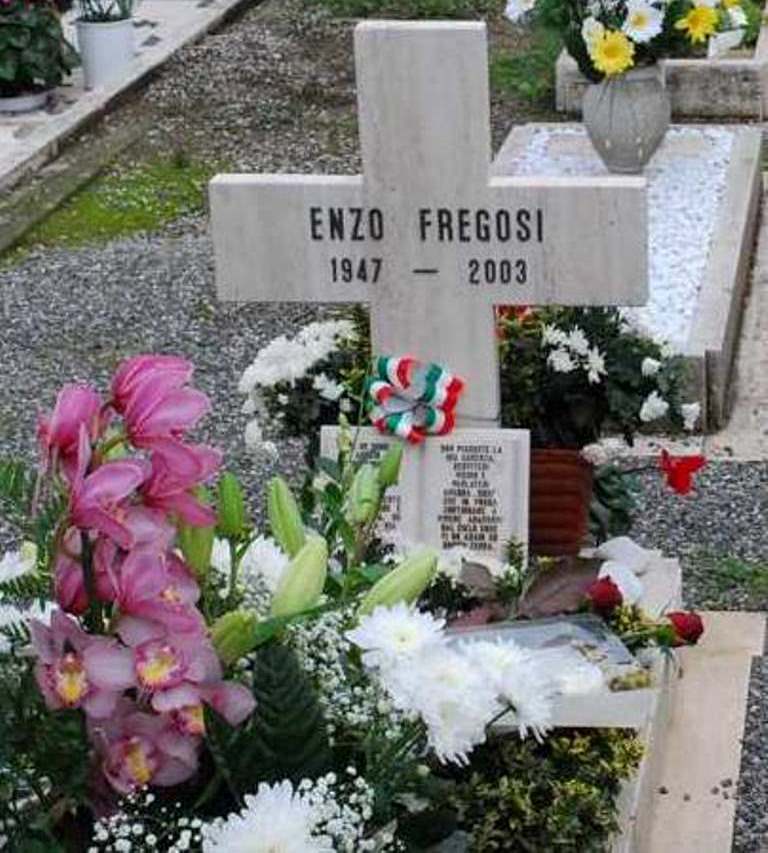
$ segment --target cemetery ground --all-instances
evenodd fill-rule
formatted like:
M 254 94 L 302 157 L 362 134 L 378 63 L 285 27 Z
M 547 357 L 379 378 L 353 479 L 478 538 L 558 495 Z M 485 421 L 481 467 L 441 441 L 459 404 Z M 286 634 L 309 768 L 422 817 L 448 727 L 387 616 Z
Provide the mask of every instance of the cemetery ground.
M 119 154 L 97 178 L 36 227 L 0 261 L 3 331 L 0 337 L 0 451 L 32 458 L 35 414 L 50 403 L 52 390 L 71 378 L 104 382 L 121 358 L 138 351 L 176 351 L 195 362 L 197 383 L 215 402 L 203 437 L 220 446 L 257 501 L 267 478 L 278 471 L 299 477 L 303 464 L 300 444 L 282 446 L 279 461 L 253 457 L 245 450 L 237 380 L 258 349 L 282 331 L 293 330 L 322 311 L 299 306 L 257 305 L 234 307 L 216 301 L 212 255 L 204 206 L 204 184 L 217 171 L 354 173 L 359 171 L 350 24 L 332 21 L 293 0 L 251 8 L 228 27 L 181 51 L 145 89 L 133 94 L 100 124 L 85 133 L 64 154 L 74 171 L 91 168 L 89 156 L 106 138 L 119 141 L 103 148 Z M 685 605 L 708 610 L 768 611 L 768 461 L 728 459 L 725 453 L 711 459 L 688 500 L 666 493 L 655 472 L 638 476 L 639 502 L 632 534 L 641 543 L 682 558 Z M 768 664 L 757 658 L 753 667 L 739 789 L 726 777 L 712 791 L 712 798 L 738 798 L 734 850 L 758 853 L 768 840 Z M 492 65 L 494 146 L 499 144 L 513 122 L 556 119 L 545 100 L 550 80 L 513 64 L 496 59 Z M 45 178 L 30 181 L 26 205 L 45 191 Z M 494 42 L 498 51 L 523 35 L 502 35 L 499 27 Z M 537 42 L 532 54 L 549 57 L 548 46 Z

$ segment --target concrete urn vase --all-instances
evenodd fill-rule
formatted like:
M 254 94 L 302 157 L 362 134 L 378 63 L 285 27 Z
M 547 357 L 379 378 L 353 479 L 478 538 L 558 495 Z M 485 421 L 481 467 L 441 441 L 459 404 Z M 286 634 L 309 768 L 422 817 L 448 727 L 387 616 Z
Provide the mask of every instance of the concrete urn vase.
M 657 65 L 642 67 L 589 86 L 585 92 L 582 109 L 584 124 L 591 142 L 608 170 L 615 173 L 632 174 L 641 173 L 663 139 L 670 123 L 671 113 L 670 99 L 664 85 L 663 70 Z

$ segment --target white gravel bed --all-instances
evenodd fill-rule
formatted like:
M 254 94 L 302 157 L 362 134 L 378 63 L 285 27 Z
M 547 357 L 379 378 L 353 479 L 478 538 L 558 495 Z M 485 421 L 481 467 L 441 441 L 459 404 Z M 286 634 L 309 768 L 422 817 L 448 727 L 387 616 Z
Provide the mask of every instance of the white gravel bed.
M 661 342 L 668 342 L 676 351 L 684 351 L 688 340 L 726 183 L 726 174 L 736 133 L 724 127 L 676 127 L 670 129 L 664 142 L 651 161 L 645 172 L 648 181 L 649 257 L 650 300 L 645 307 L 625 309 L 632 322 Z M 588 145 L 568 143 L 587 137 L 583 128 L 570 126 L 547 126 L 535 128 L 525 149 L 513 162 L 515 174 L 550 176 L 577 176 L 604 175 L 608 172 Z

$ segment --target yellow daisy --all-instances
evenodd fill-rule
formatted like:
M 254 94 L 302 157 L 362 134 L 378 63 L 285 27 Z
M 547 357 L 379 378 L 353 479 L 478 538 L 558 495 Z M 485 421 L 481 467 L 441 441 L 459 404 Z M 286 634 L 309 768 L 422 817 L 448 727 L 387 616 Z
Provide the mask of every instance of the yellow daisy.
M 704 42 L 711 35 L 715 32 L 718 21 L 718 10 L 702 5 L 696 5 L 687 14 L 675 23 L 675 29 L 685 30 L 692 43 Z
M 630 68 L 634 62 L 634 43 L 622 33 L 617 31 L 607 31 L 602 36 L 595 38 L 590 47 L 590 54 L 596 69 L 608 76 L 620 74 Z

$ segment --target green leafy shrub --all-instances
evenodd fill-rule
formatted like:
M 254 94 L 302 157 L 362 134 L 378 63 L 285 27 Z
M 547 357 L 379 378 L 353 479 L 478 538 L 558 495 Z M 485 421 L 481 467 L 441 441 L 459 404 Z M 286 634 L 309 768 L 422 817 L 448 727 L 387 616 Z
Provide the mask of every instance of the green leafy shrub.
M 55 4 L 46 0 L 10 0 L 10 3 L 0 2 L 0 97 L 12 97 L 61 84 L 64 77 L 78 65 L 78 54 L 65 38 L 62 30 L 59 9 Z
M 541 744 L 532 740 L 520 741 L 515 738 L 494 739 L 475 751 L 453 797 L 463 828 L 471 834 L 470 850 L 474 853 L 500 851 L 527 853 L 556 850 L 601 851 L 606 849 L 611 835 L 618 829 L 616 800 L 622 783 L 633 775 L 642 757 L 642 746 L 632 731 L 595 729 L 564 732 L 553 735 Z

